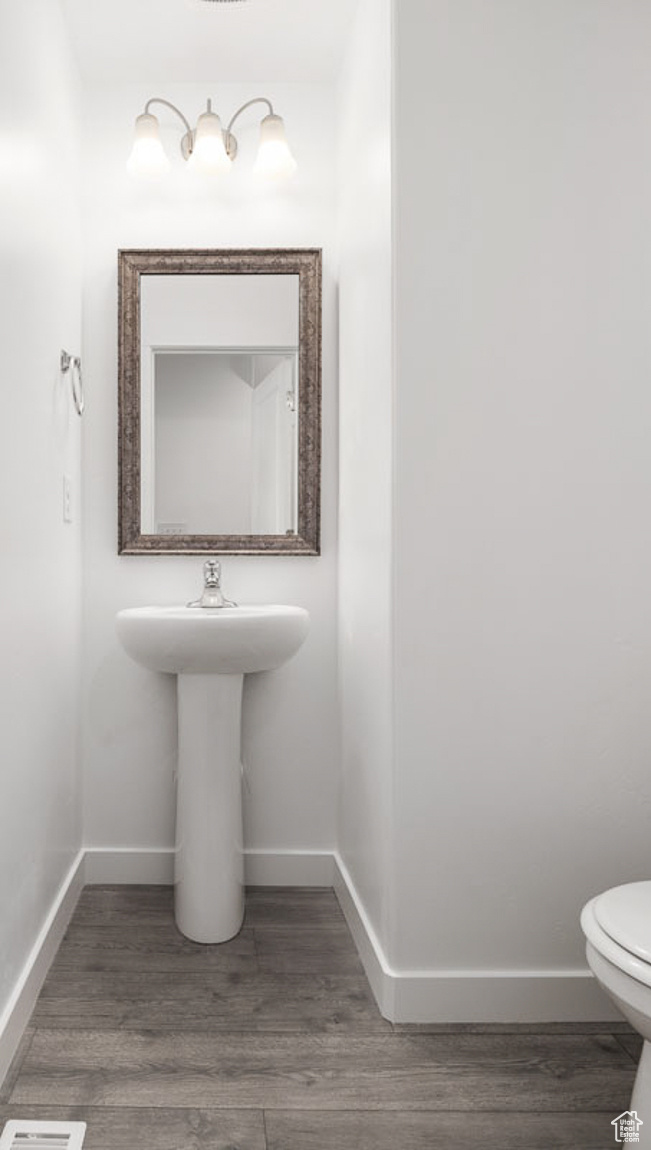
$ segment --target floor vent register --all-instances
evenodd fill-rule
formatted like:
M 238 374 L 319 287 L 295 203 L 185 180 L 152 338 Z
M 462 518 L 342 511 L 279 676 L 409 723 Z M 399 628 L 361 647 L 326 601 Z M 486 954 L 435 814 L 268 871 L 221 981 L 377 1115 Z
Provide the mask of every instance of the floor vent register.
M 86 1130 L 86 1122 L 76 1122 L 16 1121 L 12 1120 L 6 1124 L 0 1138 L 0 1150 L 81 1150 Z

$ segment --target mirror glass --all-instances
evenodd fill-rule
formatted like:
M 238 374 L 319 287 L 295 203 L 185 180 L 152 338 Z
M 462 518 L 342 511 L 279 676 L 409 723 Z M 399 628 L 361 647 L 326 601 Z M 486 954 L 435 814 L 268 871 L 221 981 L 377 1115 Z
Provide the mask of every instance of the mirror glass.
M 158 347 L 152 354 L 152 394 L 142 414 L 142 476 L 141 509 L 143 534 L 183 535 L 220 534 L 294 534 L 297 528 L 296 428 L 297 350 L 280 353 L 275 349 L 240 349 L 174 350 Z
M 161 535 L 214 535 L 289 534 L 297 531 L 298 276 L 204 276 L 192 275 L 183 277 L 146 276 L 141 287 L 141 533 Z
M 150 550 L 318 553 L 318 510 L 320 409 L 320 252 L 242 253 L 238 271 L 236 253 L 121 253 L 120 348 L 120 551 L 139 554 Z M 183 267 L 168 257 L 186 255 Z M 220 257 L 229 256 L 228 266 L 220 267 Z

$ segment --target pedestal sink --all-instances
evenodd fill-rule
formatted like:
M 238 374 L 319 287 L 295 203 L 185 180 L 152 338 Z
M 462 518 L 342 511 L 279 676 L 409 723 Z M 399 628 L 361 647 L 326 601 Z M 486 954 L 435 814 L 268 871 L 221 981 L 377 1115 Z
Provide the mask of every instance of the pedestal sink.
M 244 673 L 274 670 L 292 657 L 301 646 L 308 632 L 309 616 L 304 609 L 288 606 L 244 606 L 223 608 L 155 607 L 125 609 L 117 614 L 117 632 L 124 649 L 135 661 L 153 671 L 177 674 L 178 707 L 178 772 L 175 867 L 175 916 L 178 927 L 187 938 L 206 943 L 224 942 L 239 932 L 244 912 L 241 775 L 241 704 Z

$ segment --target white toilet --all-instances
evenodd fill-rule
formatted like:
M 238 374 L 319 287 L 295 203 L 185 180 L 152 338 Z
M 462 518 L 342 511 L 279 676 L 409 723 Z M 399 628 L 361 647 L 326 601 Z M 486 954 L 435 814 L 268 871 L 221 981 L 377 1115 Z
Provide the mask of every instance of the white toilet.
M 651 1150 L 651 880 L 618 886 L 594 898 L 583 908 L 581 923 L 587 942 L 586 951 L 588 963 L 599 983 L 614 1001 L 628 1021 L 645 1040 L 635 1082 L 630 1107 L 640 1119 L 638 1146 Z

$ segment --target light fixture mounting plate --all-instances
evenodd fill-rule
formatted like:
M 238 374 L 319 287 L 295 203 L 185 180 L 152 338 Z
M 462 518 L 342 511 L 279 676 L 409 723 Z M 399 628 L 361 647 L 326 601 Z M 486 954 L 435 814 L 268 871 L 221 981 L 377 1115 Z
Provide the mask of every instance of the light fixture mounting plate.
M 180 148 L 184 160 L 188 161 L 193 151 L 194 143 L 194 131 L 188 131 L 183 136 L 180 142 Z

